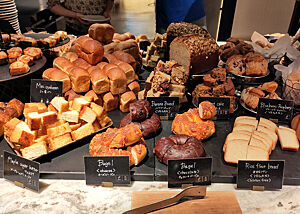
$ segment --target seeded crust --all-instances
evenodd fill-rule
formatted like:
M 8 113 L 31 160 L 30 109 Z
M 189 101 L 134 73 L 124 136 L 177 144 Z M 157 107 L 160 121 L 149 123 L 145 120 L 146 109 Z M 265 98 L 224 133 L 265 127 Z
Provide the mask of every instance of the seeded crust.
M 197 25 L 189 23 L 181 22 L 177 22 L 179 23 L 172 23 L 168 26 L 167 31 L 167 36 L 178 37 L 178 36 L 182 36 L 188 34 L 197 34 L 202 36 L 203 37 L 207 38 L 211 38 L 210 34 L 203 28 Z

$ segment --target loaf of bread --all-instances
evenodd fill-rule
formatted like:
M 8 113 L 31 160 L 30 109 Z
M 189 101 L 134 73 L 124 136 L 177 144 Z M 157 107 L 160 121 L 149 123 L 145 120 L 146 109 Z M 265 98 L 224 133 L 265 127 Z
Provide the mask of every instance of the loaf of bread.
M 127 63 L 131 65 L 136 72 L 136 61 L 134 57 L 128 53 L 122 52 L 124 51 L 115 51 L 114 53 L 113 51 L 113 56 L 114 56 L 119 60 Z
M 119 97 L 117 95 L 113 95 L 111 92 L 107 92 L 109 93 L 104 94 L 103 99 L 103 106 L 106 111 L 111 111 L 117 109 L 119 104 Z
M 90 75 L 92 86 L 93 89 L 95 93 L 100 94 L 107 92 L 110 90 L 110 82 L 105 72 L 102 70 L 97 66 L 92 66 L 94 67 L 89 68 L 88 72 Z
M 114 95 L 121 94 L 125 92 L 126 90 L 126 85 L 127 81 L 126 76 L 123 70 L 118 67 L 116 67 L 109 69 L 106 65 L 103 70 L 104 70 L 110 81 L 110 92 Z
M 130 103 L 134 102 L 136 100 L 136 96 L 135 95 L 132 91 L 130 91 L 123 93 L 120 97 L 120 110 L 123 112 L 129 112 L 129 107 Z
M 118 67 L 122 69 L 124 72 L 126 76 L 127 81 L 126 83 L 127 85 L 135 80 L 135 72 L 132 66 L 129 64 L 125 62 L 119 62 L 121 63 L 117 63 Z
M 61 56 L 64 57 L 67 59 L 71 62 L 74 62 L 77 58 L 78 60 L 78 55 L 74 52 L 66 52 Z
M 80 57 L 87 61 L 88 63 L 92 65 L 96 64 L 101 61 L 104 53 L 104 51 L 103 47 L 101 43 L 87 36 L 80 36 L 75 42 L 75 46 L 76 54 Z
M 113 26 L 112 26 L 108 24 L 97 24 L 97 23 L 91 25 L 88 30 L 89 37 L 93 38 L 93 39 L 98 41 L 102 43 L 102 44 L 106 44 L 112 42 L 112 41 L 114 34 L 114 30 Z
M 43 72 L 42 77 L 44 80 L 61 81 L 63 82 L 63 90 L 62 92 L 64 93 L 71 89 L 71 84 L 69 76 L 64 72 L 56 68 L 48 68 Z
M 128 86 L 127 86 L 129 90 L 133 91 L 135 93 L 136 97 L 137 95 L 140 90 L 140 86 L 138 82 L 136 81 L 131 82 Z
M 67 74 L 69 74 L 69 70 L 75 66 L 67 59 L 63 57 L 58 57 L 53 60 L 53 67 L 56 68 L 57 68 L 62 71 L 66 73 Z
M 191 75 L 195 74 L 199 74 L 207 71 L 217 66 L 218 62 L 219 52 L 219 47 L 216 42 L 213 38 L 204 38 L 199 35 L 186 35 L 178 37 L 171 42 L 170 47 L 170 60 L 174 60 L 181 65 L 183 65 L 186 70 L 188 70 Z
M 77 59 L 72 62 L 75 67 L 79 67 L 85 70 L 88 70 L 91 66 L 88 62 L 81 58 L 79 58 Z
M 70 69 L 69 72 L 70 77 L 71 81 L 72 89 L 76 92 L 78 93 L 85 92 L 89 91 L 90 85 L 90 77 L 87 71 L 81 68 L 73 67 L 75 68 Z

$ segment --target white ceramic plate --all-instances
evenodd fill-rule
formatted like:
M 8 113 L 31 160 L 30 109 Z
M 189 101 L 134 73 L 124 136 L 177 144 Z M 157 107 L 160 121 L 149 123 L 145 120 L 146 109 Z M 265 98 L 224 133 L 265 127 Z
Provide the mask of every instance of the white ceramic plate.
M 105 23 L 109 21 L 110 19 L 111 18 L 107 18 L 103 16 L 99 15 L 87 15 L 83 17 L 82 20 L 94 23 Z

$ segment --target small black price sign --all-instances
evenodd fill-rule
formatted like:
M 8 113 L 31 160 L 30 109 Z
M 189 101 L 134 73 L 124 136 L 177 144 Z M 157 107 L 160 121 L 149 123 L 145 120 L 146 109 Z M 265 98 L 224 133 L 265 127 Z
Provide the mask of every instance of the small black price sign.
M 185 184 L 200 185 L 209 185 L 211 184 L 212 172 L 212 158 L 199 158 L 195 159 L 189 159 L 173 160 L 169 160 L 168 163 L 168 186 L 169 188 L 178 187 L 183 187 L 181 186 Z
M 100 156 L 98 157 L 84 157 L 85 171 L 85 177 L 87 185 L 100 185 L 104 182 L 109 182 L 115 185 L 129 185 L 131 181 L 129 163 L 129 156 Z
M 4 164 L 4 178 L 13 182 L 21 184 L 25 187 L 33 190 L 38 192 L 39 190 L 39 179 L 40 175 L 39 168 L 39 163 L 32 161 L 8 152 L 4 151 L 4 160 L 3 158 Z
M 263 187 L 266 189 L 282 189 L 284 170 L 284 161 L 273 160 L 269 161 L 244 161 L 240 160 L 238 163 L 238 167 L 237 186 L 239 188 L 248 188 L 253 189 L 253 187 Z
M 30 101 L 33 102 L 40 102 L 48 104 L 54 97 L 63 95 L 62 90 L 62 86 L 63 86 L 61 81 L 52 81 L 37 79 L 33 79 L 31 80 L 30 95 Z
M 230 98 L 226 97 L 198 97 L 198 103 L 200 103 L 203 101 L 208 101 L 212 103 L 215 106 L 216 110 L 216 118 L 219 119 L 228 119 L 230 115 L 229 111 L 230 107 Z
M 282 122 L 288 122 L 292 119 L 294 103 L 293 101 L 285 100 L 281 100 L 264 98 L 260 98 L 259 101 L 257 111 L 257 117 L 263 117 L 269 119 L 273 119 Z
M 151 107 L 153 110 L 153 112 L 157 114 L 161 119 L 166 120 L 173 120 L 179 111 L 179 97 L 167 97 L 161 96 L 163 97 L 147 97 L 147 99 L 150 103 Z

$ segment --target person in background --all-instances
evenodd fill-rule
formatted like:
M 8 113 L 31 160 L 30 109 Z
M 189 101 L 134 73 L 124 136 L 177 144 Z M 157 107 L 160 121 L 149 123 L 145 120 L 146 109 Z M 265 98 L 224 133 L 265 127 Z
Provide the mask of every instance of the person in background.
M 156 14 L 156 32 L 161 34 L 165 33 L 167 28 L 170 23 L 175 22 L 187 22 L 191 23 L 196 24 L 205 28 L 206 30 L 206 19 L 203 0 L 156 0 L 155 8 Z
M 51 12 L 58 15 L 66 17 L 66 30 L 69 34 L 80 35 L 87 34 L 89 27 L 91 23 L 83 20 L 84 15 L 102 15 L 107 18 L 110 18 L 110 13 L 112 9 L 114 2 L 113 0 L 64 0 L 64 2 L 62 5 L 61 0 L 48 0 L 48 6 Z

